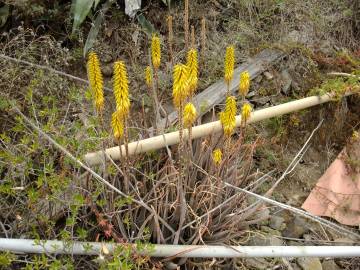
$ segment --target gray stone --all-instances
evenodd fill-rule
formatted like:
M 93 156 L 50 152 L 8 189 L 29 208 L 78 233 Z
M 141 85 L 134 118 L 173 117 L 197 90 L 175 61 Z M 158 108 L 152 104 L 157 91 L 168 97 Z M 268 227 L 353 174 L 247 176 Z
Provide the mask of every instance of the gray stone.
M 334 239 L 333 244 L 339 246 L 351 246 L 355 244 L 356 242 L 354 240 L 344 237 L 342 238 L 338 238 Z
M 263 97 L 259 96 L 254 96 L 256 97 L 253 97 L 251 101 L 257 106 L 263 106 L 271 101 L 271 98 L 267 96 Z
M 281 246 L 283 245 L 283 241 L 278 237 L 282 235 L 281 234 L 280 232 L 272 229 L 266 226 L 261 226 L 261 231 L 257 233 L 252 237 L 251 237 L 249 241 L 249 245 L 254 246 Z
M 281 234 L 285 237 L 296 238 L 301 238 L 304 233 L 308 231 L 308 227 L 305 219 L 304 219 L 300 217 L 295 217 L 287 226 L 285 230 Z
M 267 80 L 272 80 L 274 78 L 273 74 L 267 71 L 264 72 L 264 76 L 265 76 Z
M 281 72 L 282 88 L 281 90 L 283 94 L 287 95 L 291 87 L 292 83 L 292 79 L 288 71 L 286 69 Z
M 301 266 L 299 266 L 295 263 L 291 263 L 291 266 L 293 270 L 303 270 L 299 267 Z
M 272 216 L 270 220 L 269 226 L 273 229 L 280 231 L 284 230 L 286 228 L 286 224 L 284 223 L 285 219 L 279 216 L 275 216 L 277 215 L 273 216 Z
M 324 261 L 322 264 L 322 268 L 325 270 L 341 270 L 341 268 L 333 261 L 335 260 L 326 260 L 328 261 Z
M 102 72 L 105 77 L 111 77 L 113 73 L 113 65 L 111 64 L 106 64 L 108 65 L 104 65 L 102 68 Z
M 244 260 L 244 264 L 249 267 L 255 269 L 269 269 L 271 266 L 272 265 L 263 258 L 248 258 Z
M 108 63 L 112 62 L 113 58 L 111 54 L 105 54 L 101 55 L 101 61 L 104 63 Z
M 302 269 L 305 270 L 321 270 L 323 269 L 319 258 L 313 257 L 315 258 L 309 257 L 302 257 L 297 259 L 297 262 Z

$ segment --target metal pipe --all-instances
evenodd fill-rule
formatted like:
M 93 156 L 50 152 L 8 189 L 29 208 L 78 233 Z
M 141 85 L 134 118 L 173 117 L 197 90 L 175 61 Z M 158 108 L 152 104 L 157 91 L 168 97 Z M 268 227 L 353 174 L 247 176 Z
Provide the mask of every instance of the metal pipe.
M 221 258 L 250 257 L 332 257 L 336 258 L 345 257 L 360 257 L 360 246 L 225 246 L 193 245 L 153 245 L 148 250 L 140 252 L 141 255 L 149 255 L 152 257 L 165 257 L 210 258 L 216 257 Z M 0 238 L 0 251 L 9 251 L 15 253 L 40 253 L 63 254 L 86 255 L 99 255 L 104 245 L 106 246 L 111 254 L 115 246 L 120 244 L 92 242 L 75 242 L 65 243 L 61 241 L 53 240 L 41 240 L 39 241 L 27 239 L 14 239 Z
M 331 101 L 331 96 L 327 94 L 320 96 L 313 96 L 294 101 L 259 110 L 252 113 L 248 123 L 253 123 L 273 117 L 308 108 L 317 105 Z M 129 155 L 133 155 L 159 149 L 179 143 L 179 131 L 176 131 L 129 143 L 128 146 L 128 151 Z M 220 121 L 212 122 L 196 126 L 192 128 L 192 139 L 196 139 L 202 137 L 218 132 L 222 132 L 222 127 Z M 90 165 L 96 165 L 102 162 L 104 153 L 101 151 L 85 154 L 85 161 Z M 114 160 L 120 160 L 120 155 L 119 146 L 106 149 L 106 153 Z M 236 117 L 236 127 L 241 126 L 241 114 Z M 188 130 L 184 130 L 184 138 L 188 138 Z M 125 153 L 125 146 L 122 144 L 122 153 Z

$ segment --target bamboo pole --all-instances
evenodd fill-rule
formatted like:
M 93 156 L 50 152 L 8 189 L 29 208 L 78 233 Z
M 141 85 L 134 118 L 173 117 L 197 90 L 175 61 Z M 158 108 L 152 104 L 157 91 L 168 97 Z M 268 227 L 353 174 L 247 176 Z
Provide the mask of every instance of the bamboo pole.
M 175 257 L 198 258 L 216 258 L 267 257 L 271 258 L 278 257 L 332 257 L 336 258 L 347 257 L 360 257 L 360 246 L 230 246 L 190 245 L 152 245 L 150 249 L 146 250 L 146 247 L 139 255 L 148 255 L 152 257 Z M 43 240 L 39 241 L 28 239 L 18 239 L 0 238 L 0 251 L 9 251 L 15 253 L 33 253 L 87 255 L 100 255 L 105 245 L 111 254 L 115 247 L 123 244 L 92 242 L 66 242 L 55 240 Z M 136 250 L 135 244 L 133 244 L 134 250 Z
M 255 123 L 270 118 L 286 114 L 311 107 L 317 105 L 331 101 L 332 99 L 328 93 L 322 96 L 313 96 L 263 109 L 253 112 L 250 117 L 247 123 Z M 150 151 L 156 150 L 179 143 L 179 131 L 176 131 L 137 141 L 128 144 L 128 154 L 133 155 Z M 192 128 L 192 139 L 196 139 L 202 137 L 218 132 L 222 132 L 222 127 L 220 121 L 212 122 L 196 126 Z M 95 165 L 100 164 L 103 159 L 103 154 L 102 150 L 97 152 L 89 153 L 85 155 L 85 161 L 90 165 Z M 120 160 L 120 152 L 118 146 L 106 149 L 106 153 L 114 160 Z M 241 126 L 241 114 L 236 117 L 236 127 Z M 183 130 L 183 135 L 184 139 L 188 139 L 188 130 Z M 125 150 L 125 145 L 120 146 Z M 352 93 L 347 94 L 351 95 Z

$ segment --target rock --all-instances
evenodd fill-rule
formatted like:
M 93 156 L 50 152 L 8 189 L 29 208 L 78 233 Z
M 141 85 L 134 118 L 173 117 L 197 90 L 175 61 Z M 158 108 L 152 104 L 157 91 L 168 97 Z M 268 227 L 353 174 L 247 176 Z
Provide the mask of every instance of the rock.
M 267 96 L 262 97 L 260 96 L 256 96 L 251 100 L 257 108 L 259 106 L 264 106 L 266 104 L 270 102 L 271 98 Z
M 263 73 L 267 80 L 272 80 L 274 78 L 273 74 L 269 73 L 271 72 L 266 71 Z
M 258 233 L 251 237 L 248 243 L 248 245 L 253 246 L 281 246 L 283 245 L 283 241 L 279 238 L 281 235 L 281 233 L 266 226 L 262 226 L 261 228 L 261 232 Z
M 282 83 L 282 87 L 281 92 L 286 95 L 287 95 L 291 87 L 292 83 L 292 79 L 288 71 L 286 69 L 282 71 L 280 75 L 281 77 Z
M 273 229 L 276 230 L 281 231 L 285 229 L 286 228 L 286 224 L 284 223 L 285 219 L 281 217 L 277 216 L 272 216 L 270 220 L 269 226 Z
M 262 81 L 263 77 L 262 75 L 258 75 L 255 79 L 255 81 L 254 79 L 255 83 L 260 83 Z
M 104 65 L 102 68 L 102 72 L 105 77 L 111 77 L 113 73 L 113 65 L 111 64 L 106 64 L 108 65 Z
M 248 259 L 244 259 L 244 264 L 250 268 L 257 269 L 269 269 L 271 266 L 272 265 L 263 258 L 246 258 Z
M 288 240 L 287 243 L 288 246 L 304 246 L 304 242 L 300 241 L 298 241 Z
M 106 54 L 106 53 L 102 55 L 101 56 L 101 61 L 104 63 L 108 63 L 112 62 L 113 58 L 111 54 Z
M 294 194 L 294 195 L 290 197 L 290 199 L 285 203 L 292 206 L 298 206 L 302 204 L 301 201 L 301 195 L 297 194 Z
M 297 259 L 297 262 L 302 269 L 305 270 L 321 270 L 323 269 L 319 258 L 315 257 L 302 257 Z
M 285 42 L 298 43 L 305 44 L 309 44 L 313 43 L 311 30 L 307 31 L 305 31 L 309 29 L 301 29 L 301 31 L 297 30 L 294 30 L 289 33 L 285 38 Z
M 356 242 L 354 240 L 344 237 L 342 238 L 338 238 L 334 239 L 334 240 L 333 244 L 339 246 L 351 246 L 355 244 Z
M 284 237 L 296 238 L 301 238 L 304 233 L 308 231 L 308 227 L 305 219 L 300 217 L 295 217 L 287 226 L 283 232 L 282 233 L 282 234 Z
M 270 210 L 267 208 L 260 208 L 259 210 L 255 212 L 254 217 L 254 219 L 264 220 L 268 220 L 270 216 Z
M 322 264 L 322 268 L 325 270 L 341 270 L 341 268 L 333 261 L 335 260 L 326 260 L 328 261 L 324 261 Z
M 301 270 L 300 266 L 299 266 L 295 263 L 291 263 L 291 266 L 293 270 Z

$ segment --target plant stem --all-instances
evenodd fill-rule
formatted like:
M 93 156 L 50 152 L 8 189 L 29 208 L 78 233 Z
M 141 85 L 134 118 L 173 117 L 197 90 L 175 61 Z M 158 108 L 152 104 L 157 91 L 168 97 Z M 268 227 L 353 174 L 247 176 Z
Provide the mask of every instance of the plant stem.
M 185 0 L 185 9 L 184 20 L 184 24 L 185 42 L 185 50 L 187 51 L 189 47 L 189 0 Z
M 159 86 L 158 77 L 158 71 L 155 67 L 154 70 L 154 82 L 151 88 L 152 88 L 153 97 L 155 114 L 156 118 L 155 121 L 155 125 L 156 133 L 159 133 L 160 131 L 157 126 L 161 119 L 160 114 L 160 104 L 157 93 L 158 91 L 158 84 Z

